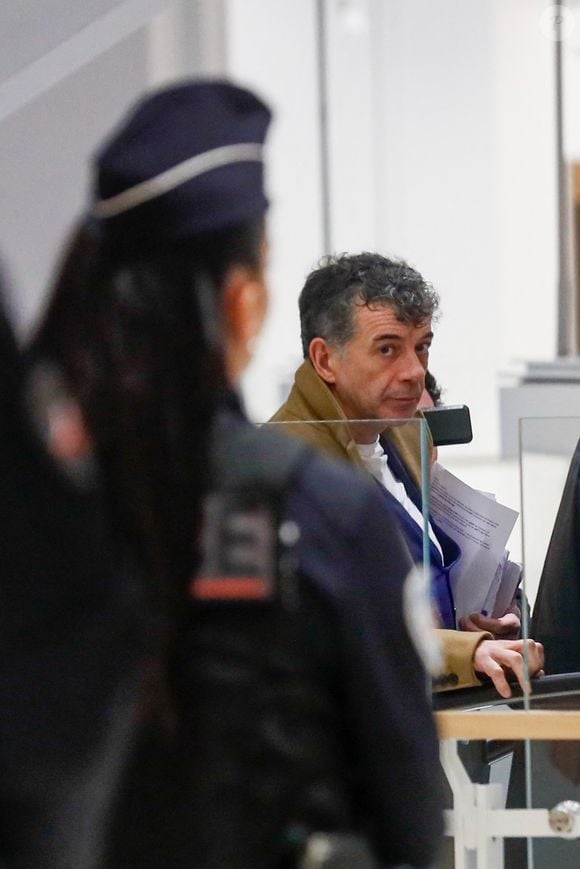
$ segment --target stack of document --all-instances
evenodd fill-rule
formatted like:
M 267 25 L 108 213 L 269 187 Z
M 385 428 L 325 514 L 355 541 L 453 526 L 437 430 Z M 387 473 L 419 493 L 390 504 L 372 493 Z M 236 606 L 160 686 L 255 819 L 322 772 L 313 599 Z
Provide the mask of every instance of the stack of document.
M 457 619 L 477 612 L 497 618 L 505 614 L 517 589 L 521 576 L 521 565 L 510 561 L 506 545 L 518 517 L 518 512 L 497 502 L 495 496 L 474 489 L 456 477 L 436 462 L 432 469 L 431 481 L 430 510 L 433 519 L 461 548 L 463 556 L 451 572 L 451 580 L 456 609 Z

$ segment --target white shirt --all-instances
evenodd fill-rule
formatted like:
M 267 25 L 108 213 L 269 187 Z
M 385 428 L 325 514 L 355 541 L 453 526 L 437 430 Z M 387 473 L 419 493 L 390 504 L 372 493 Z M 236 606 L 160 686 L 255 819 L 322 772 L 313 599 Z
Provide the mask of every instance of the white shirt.
M 407 493 L 404 484 L 395 477 L 388 463 L 388 458 L 378 439 L 373 444 L 355 444 L 362 460 L 369 473 L 391 493 L 422 530 L 424 526 L 423 516 Z M 429 521 L 429 537 L 439 552 L 443 563 L 444 559 L 441 546 Z

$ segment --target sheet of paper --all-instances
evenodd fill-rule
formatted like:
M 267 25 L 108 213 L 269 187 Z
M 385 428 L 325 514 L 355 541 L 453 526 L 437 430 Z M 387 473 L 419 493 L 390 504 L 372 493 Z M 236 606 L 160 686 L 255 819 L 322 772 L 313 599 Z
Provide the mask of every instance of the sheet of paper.
M 491 616 L 495 608 L 497 596 L 500 589 L 505 568 L 508 560 L 509 554 L 507 550 L 505 550 L 496 570 L 494 577 L 488 591 L 482 610 L 481 609 L 482 614 Z
M 507 560 L 502 573 L 501 582 L 495 600 L 493 608 L 490 610 L 492 617 L 498 618 L 505 614 L 512 601 L 521 579 L 522 565 L 518 563 Z
M 462 558 L 450 573 L 458 618 L 483 610 L 498 567 L 503 558 L 507 541 L 513 529 L 518 513 L 477 491 L 456 477 L 436 462 L 432 469 L 430 510 L 434 521 L 451 537 L 458 543 L 462 551 Z

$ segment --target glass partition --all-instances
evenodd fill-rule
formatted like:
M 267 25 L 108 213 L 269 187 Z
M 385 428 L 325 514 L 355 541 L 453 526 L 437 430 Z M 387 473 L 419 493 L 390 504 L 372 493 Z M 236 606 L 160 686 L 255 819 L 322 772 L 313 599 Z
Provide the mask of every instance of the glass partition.
M 453 837 L 439 867 L 485 867 L 491 869 L 546 869 L 555 865 L 570 867 L 580 865 L 580 418 L 537 418 L 520 420 L 520 463 L 522 550 L 522 635 L 543 642 L 546 653 L 546 675 L 531 680 L 532 695 L 524 695 L 516 686 L 509 701 L 501 700 L 491 688 L 470 689 L 436 697 L 435 708 L 446 710 L 439 713 L 443 763 L 454 798 L 448 826 Z
M 436 614 L 439 628 L 479 631 L 479 626 L 473 623 L 473 615 L 494 618 L 501 616 L 511 607 L 520 576 L 519 566 L 513 572 L 511 563 L 506 560 L 505 546 L 518 515 L 516 511 L 499 503 L 488 493 L 473 489 L 437 462 L 425 420 L 343 420 L 289 421 L 268 423 L 282 433 L 302 439 L 323 452 L 375 478 L 417 563 L 422 565 L 424 583 Z M 449 690 L 464 684 L 474 684 L 475 678 L 464 675 L 470 670 L 471 652 L 460 676 L 456 667 L 447 667 L 435 685 L 438 690 Z M 443 637 L 443 642 L 454 642 L 448 637 Z M 417 540 L 420 525 L 422 540 Z

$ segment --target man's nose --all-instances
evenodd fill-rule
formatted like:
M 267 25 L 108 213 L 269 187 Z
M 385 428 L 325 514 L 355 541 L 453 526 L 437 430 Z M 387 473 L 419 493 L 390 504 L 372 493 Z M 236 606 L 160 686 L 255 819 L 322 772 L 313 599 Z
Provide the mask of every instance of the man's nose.
M 402 380 L 417 383 L 423 387 L 425 379 L 425 370 L 422 362 L 418 357 L 416 352 L 413 350 L 404 354 L 401 358 L 400 376 Z

